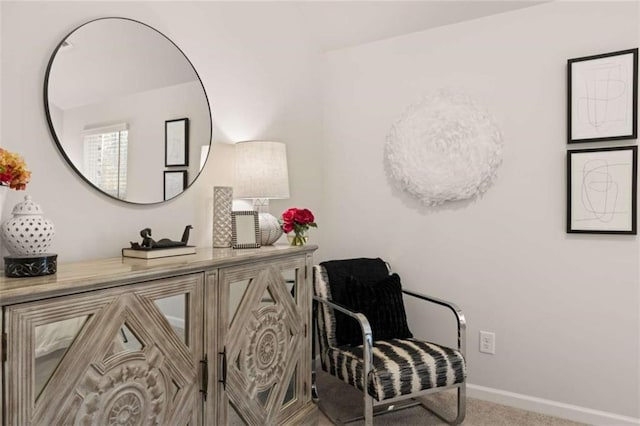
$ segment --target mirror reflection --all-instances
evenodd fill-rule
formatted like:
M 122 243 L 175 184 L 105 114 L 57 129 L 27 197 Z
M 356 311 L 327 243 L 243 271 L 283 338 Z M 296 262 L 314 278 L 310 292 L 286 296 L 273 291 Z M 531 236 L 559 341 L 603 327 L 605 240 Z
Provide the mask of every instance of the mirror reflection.
M 187 179 L 186 189 L 197 177 L 205 163 L 211 138 L 211 121 L 208 101 L 202 84 L 191 63 L 175 44 L 158 31 L 140 22 L 122 18 L 103 18 L 86 23 L 69 34 L 55 50 L 50 61 L 45 80 L 45 106 L 51 131 L 63 155 L 72 167 L 82 178 L 107 195 L 127 202 L 143 204 L 157 203 L 164 200 L 164 171 L 186 171 Z M 180 120 L 188 126 L 179 138 L 171 133 L 167 135 L 167 124 Z M 182 152 L 182 162 L 167 163 L 167 139 L 172 152 Z
M 34 336 L 34 353 L 36 361 L 34 363 L 34 375 L 35 395 L 38 397 L 46 385 L 69 348 L 86 323 L 89 316 L 85 315 L 78 317 L 59 321 L 47 324 L 36 326 Z
M 156 299 L 154 302 L 164 316 L 176 335 L 188 346 L 191 345 L 188 338 L 189 334 L 188 302 L 189 294 L 182 294 Z

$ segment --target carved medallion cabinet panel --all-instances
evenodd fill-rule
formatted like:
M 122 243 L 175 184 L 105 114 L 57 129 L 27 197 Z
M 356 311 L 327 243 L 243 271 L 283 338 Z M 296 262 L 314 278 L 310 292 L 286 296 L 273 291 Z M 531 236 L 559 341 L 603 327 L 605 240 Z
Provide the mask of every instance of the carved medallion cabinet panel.
M 6 310 L 8 339 L 16 344 L 9 345 L 7 360 L 9 370 L 16 374 L 7 374 L 7 424 L 72 424 L 77 425 L 200 424 L 202 412 L 198 375 L 202 356 L 202 301 L 203 279 L 201 273 L 183 277 L 71 296 L 10 306 Z M 182 300 L 184 317 L 167 317 L 159 305 L 171 297 L 178 311 Z
M 310 401 L 308 366 L 310 360 L 309 313 L 308 288 L 304 285 L 308 269 L 305 256 L 269 264 L 260 263 L 255 265 L 221 269 L 219 278 L 220 300 L 225 302 L 220 305 L 220 330 L 219 337 L 223 367 L 221 381 L 219 424 L 273 425 L 294 420 L 298 414 L 303 414 Z

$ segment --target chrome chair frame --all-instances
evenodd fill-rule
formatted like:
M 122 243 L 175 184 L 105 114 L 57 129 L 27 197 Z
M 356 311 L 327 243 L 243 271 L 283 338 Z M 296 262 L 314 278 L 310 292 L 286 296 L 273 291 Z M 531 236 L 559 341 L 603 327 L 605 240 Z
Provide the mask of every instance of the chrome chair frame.
M 373 416 L 412 407 L 417 405 L 421 405 L 441 419 L 449 424 L 456 425 L 463 422 L 466 414 L 466 379 L 461 383 L 449 386 L 433 388 L 418 392 L 380 401 L 375 400 L 367 391 L 373 364 L 373 343 L 371 327 L 366 317 L 361 313 L 355 312 L 342 305 L 327 299 L 314 295 L 313 300 L 312 328 L 313 332 L 312 385 L 312 396 L 315 403 L 319 402 L 319 398 L 316 381 L 316 343 L 318 304 L 324 304 L 355 319 L 359 324 L 362 332 L 363 344 L 363 383 L 364 415 L 342 421 L 333 418 L 325 412 L 332 422 L 339 424 L 348 423 L 365 418 L 365 426 L 373 426 Z M 449 420 L 443 414 L 421 401 L 415 400 L 411 403 L 396 407 L 388 405 L 398 401 L 411 399 L 433 393 L 457 388 L 457 414 L 455 419 Z M 455 316 L 457 323 L 457 343 L 458 349 L 464 357 L 466 350 L 466 320 L 460 308 L 452 302 L 403 289 L 404 294 L 448 308 Z M 381 406 L 390 406 L 379 410 L 373 410 Z

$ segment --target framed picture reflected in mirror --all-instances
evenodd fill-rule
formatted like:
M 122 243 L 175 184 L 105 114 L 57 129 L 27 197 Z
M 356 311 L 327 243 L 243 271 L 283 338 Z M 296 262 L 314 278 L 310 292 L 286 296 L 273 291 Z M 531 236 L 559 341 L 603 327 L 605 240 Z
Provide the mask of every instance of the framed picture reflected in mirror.
M 171 170 L 169 171 L 164 171 L 164 181 L 163 185 L 164 191 L 164 200 L 168 200 L 175 197 L 180 194 L 184 191 L 187 185 L 187 170 L 177 170 L 175 171 Z
M 180 118 L 182 119 L 169 120 L 165 121 L 165 167 L 180 166 L 189 166 L 189 118 Z

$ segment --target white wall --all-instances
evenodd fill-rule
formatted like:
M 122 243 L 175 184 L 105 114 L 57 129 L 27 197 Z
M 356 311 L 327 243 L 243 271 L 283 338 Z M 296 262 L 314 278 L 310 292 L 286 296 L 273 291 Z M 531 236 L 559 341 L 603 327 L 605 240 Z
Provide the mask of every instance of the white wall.
M 327 53 L 325 99 L 325 189 L 323 225 L 324 251 L 334 258 L 357 256 L 382 256 L 402 275 L 404 286 L 457 302 L 467 315 L 469 380 L 471 384 L 640 419 L 640 336 L 639 277 L 640 249 L 637 236 L 569 235 L 565 233 L 566 64 L 568 58 L 638 47 L 638 2 L 556 2 L 338 51 Z M 465 90 L 492 112 L 505 137 L 504 161 L 496 182 L 481 199 L 426 209 L 392 187 L 383 169 L 384 139 L 394 121 L 424 94 L 443 87 Z M 478 330 L 495 331 L 498 351 L 494 356 L 478 352 Z M 417 334 L 425 334 L 434 320 L 413 325 Z
M 119 255 L 120 248 L 139 239 L 139 229 L 151 227 L 156 238 L 179 238 L 186 223 L 194 226 L 191 243 L 201 246 L 211 246 L 212 186 L 232 184 L 232 152 L 225 143 L 251 139 L 279 140 L 288 144 L 291 199 L 272 202 L 272 212 L 277 215 L 292 205 L 304 206 L 320 213 L 321 165 L 316 161 L 321 151 L 320 56 L 308 47 L 290 7 L 285 5 L 258 3 L 170 2 L 0 2 L 2 25 L 2 127 L 0 145 L 23 155 L 33 174 L 27 191 L 56 225 L 56 235 L 50 251 L 58 253 L 60 262 Z M 167 203 L 148 206 L 127 205 L 100 194 L 78 178 L 57 151 L 46 124 L 42 96 L 45 69 L 50 56 L 59 41 L 75 27 L 89 20 L 106 16 L 121 16 L 141 21 L 159 30 L 179 46 L 191 61 L 203 81 L 211 105 L 214 128 L 213 161 L 208 162 L 199 180 L 184 194 Z M 3 217 L 8 218 L 12 207 L 25 194 L 12 191 L 7 198 Z

